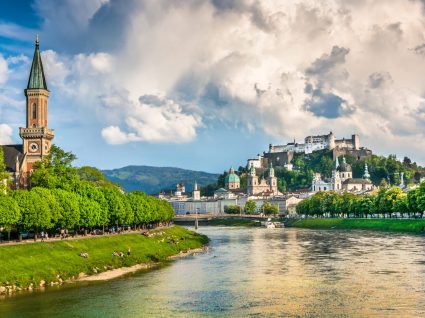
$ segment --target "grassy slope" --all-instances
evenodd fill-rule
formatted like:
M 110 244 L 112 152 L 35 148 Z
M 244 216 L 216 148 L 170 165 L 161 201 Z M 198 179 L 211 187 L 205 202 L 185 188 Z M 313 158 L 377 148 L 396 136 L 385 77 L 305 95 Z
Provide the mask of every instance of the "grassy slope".
M 136 264 L 163 260 L 172 255 L 177 254 L 181 251 L 200 247 L 208 242 L 208 238 L 180 227 L 176 227 L 160 230 L 163 234 L 148 238 L 138 234 L 126 234 L 75 240 L 50 242 L 0 247 L 0 284 L 15 283 L 19 286 L 26 286 L 32 282 L 37 286 L 42 279 L 48 282 L 57 280 L 56 275 L 60 275 L 62 279 L 68 279 L 82 272 L 89 274 L 93 273 L 93 268 L 96 267 L 103 271 L 105 265 L 109 268 L 117 268 Z M 112 256 L 113 251 L 121 251 L 125 253 L 130 246 L 132 256 L 120 258 Z M 89 253 L 89 258 L 83 258 L 78 255 L 82 251 Z M 174 239 L 178 244 L 172 242 Z
M 316 229 L 362 229 L 369 230 L 392 231 L 402 232 L 421 233 L 421 229 L 425 224 L 425 220 L 413 220 L 391 219 L 305 219 L 296 221 L 290 224 L 290 226 L 294 227 Z

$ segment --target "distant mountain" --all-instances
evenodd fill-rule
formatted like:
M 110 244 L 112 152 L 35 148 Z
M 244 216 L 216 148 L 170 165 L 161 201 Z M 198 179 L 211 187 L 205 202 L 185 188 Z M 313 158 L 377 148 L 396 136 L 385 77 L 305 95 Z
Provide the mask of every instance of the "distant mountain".
M 168 167 L 136 166 L 127 166 L 122 168 L 110 170 L 103 170 L 103 172 L 109 180 L 122 186 L 127 191 L 140 190 L 149 194 L 156 194 L 163 190 L 175 189 L 177 183 L 184 182 L 187 192 L 191 192 L 195 181 L 201 186 L 204 186 L 212 183 L 216 183 L 219 174 L 208 173 L 200 171 L 187 170 L 178 168 Z

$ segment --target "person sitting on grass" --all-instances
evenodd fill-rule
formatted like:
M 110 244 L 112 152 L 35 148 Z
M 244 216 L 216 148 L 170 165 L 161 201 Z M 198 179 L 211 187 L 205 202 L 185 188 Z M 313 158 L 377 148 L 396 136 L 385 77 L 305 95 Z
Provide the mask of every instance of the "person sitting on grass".
M 84 258 L 88 258 L 88 253 L 87 253 L 81 251 L 79 255 L 79 256 Z
M 120 254 L 116 251 L 114 251 L 112 255 L 113 256 L 114 256 L 118 257 L 119 255 Z

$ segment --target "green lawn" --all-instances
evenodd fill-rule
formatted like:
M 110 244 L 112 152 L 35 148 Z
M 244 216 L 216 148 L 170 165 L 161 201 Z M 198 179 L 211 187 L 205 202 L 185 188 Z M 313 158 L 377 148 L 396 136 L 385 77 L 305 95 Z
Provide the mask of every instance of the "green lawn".
M 414 220 L 392 219 L 336 219 L 324 218 L 322 219 L 308 219 L 298 220 L 294 222 L 291 222 L 290 226 L 294 227 L 316 229 L 362 229 L 369 230 L 392 231 L 399 232 L 422 233 L 421 229 L 425 226 L 425 220 Z
M 0 247 L 0 285 L 16 284 L 18 286 L 25 287 L 32 283 L 37 286 L 41 280 L 49 281 L 57 281 L 57 274 L 64 280 L 76 276 L 82 272 L 89 274 L 94 273 L 93 269 L 97 267 L 101 271 L 106 271 L 105 266 L 109 269 L 149 262 L 165 260 L 169 256 L 177 254 L 181 251 L 201 247 L 208 242 L 208 238 L 180 227 L 175 226 L 167 229 L 161 229 L 152 232 L 164 232 L 155 236 L 148 237 L 138 234 L 125 234 L 110 236 L 102 236 L 85 239 L 48 242 Z M 113 251 L 121 251 L 126 254 L 129 247 L 131 248 L 131 257 L 112 257 Z M 82 251 L 88 253 L 89 258 L 83 258 L 78 255 Z

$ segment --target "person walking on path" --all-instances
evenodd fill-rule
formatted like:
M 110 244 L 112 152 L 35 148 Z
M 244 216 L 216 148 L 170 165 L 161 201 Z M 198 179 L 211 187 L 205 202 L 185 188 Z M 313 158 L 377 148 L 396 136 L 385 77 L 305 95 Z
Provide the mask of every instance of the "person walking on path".
M 44 242 L 44 231 L 41 231 L 40 235 L 41 233 L 41 241 Z

